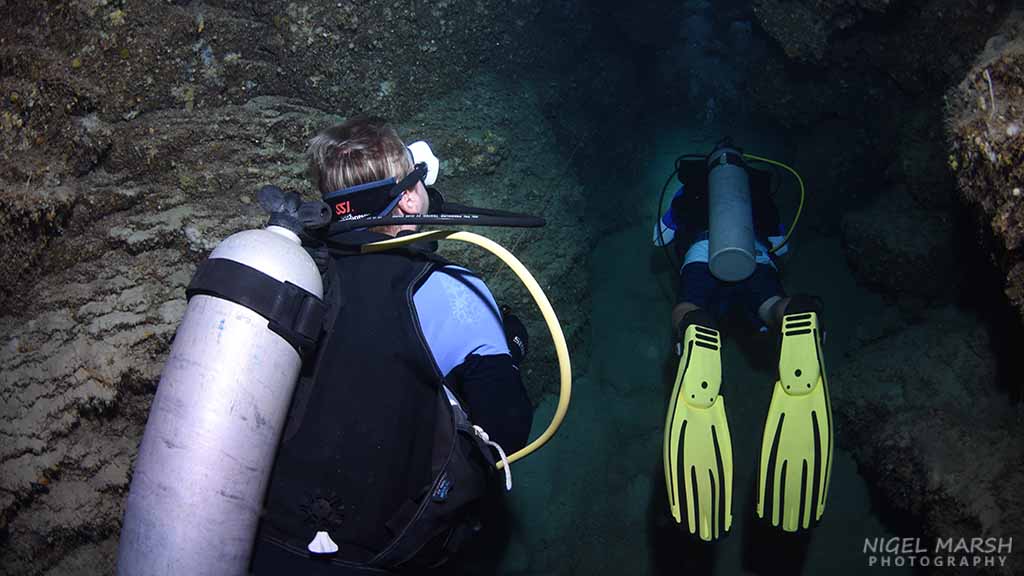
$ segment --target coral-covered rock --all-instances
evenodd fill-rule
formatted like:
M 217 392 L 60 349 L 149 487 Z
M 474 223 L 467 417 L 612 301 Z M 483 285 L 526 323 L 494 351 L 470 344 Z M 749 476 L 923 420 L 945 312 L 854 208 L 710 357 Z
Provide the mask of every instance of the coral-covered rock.
M 1024 129 L 1024 15 L 1014 14 L 999 33 L 992 38 L 962 82 L 947 93 L 946 127 L 950 145 L 948 161 L 955 175 L 959 192 L 971 204 L 978 207 L 983 216 L 981 220 L 987 224 L 997 239 L 994 259 L 1007 274 L 1006 293 L 1024 317 L 1024 243 Z

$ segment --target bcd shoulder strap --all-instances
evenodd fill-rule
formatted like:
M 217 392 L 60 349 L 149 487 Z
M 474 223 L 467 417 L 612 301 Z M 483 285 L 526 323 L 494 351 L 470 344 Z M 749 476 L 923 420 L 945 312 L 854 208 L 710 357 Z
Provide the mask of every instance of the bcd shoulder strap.
M 343 296 L 338 283 L 334 278 L 337 273 L 337 266 L 332 257 L 326 257 L 323 262 L 317 261 L 321 274 L 323 288 L 322 315 L 319 321 L 319 329 L 312 352 L 303 363 L 298 383 L 293 394 L 292 406 L 283 435 L 283 440 L 287 441 L 293 437 L 301 425 L 312 390 L 318 374 L 318 369 L 322 364 L 323 357 L 338 317 L 344 307 Z

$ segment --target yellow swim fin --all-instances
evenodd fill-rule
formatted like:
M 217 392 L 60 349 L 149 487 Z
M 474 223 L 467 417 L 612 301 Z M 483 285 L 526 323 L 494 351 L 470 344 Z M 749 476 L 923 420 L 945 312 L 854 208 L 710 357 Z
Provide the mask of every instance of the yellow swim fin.
M 685 328 L 679 365 L 666 419 L 663 449 L 663 458 L 670 511 L 677 524 L 685 524 L 691 534 L 697 534 L 702 540 L 710 541 L 723 535 L 731 528 L 733 463 L 731 441 L 723 400 L 719 393 L 721 378 L 720 335 L 716 329 L 694 323 Z
M 808 528 L 823 517 L 829 486 L 833 449 L 833 424 L 822 349 L 822 333 L 820 327 L 819 306 L 798 306 L 798 311 L 784 315 L 782 326 L 782 340 L 779 363 L 779 379 L 775 385 L 763 433 L 756 490 L 756 515 L 789 533 Z M 791 302 L 786 311 L 794 307 Z

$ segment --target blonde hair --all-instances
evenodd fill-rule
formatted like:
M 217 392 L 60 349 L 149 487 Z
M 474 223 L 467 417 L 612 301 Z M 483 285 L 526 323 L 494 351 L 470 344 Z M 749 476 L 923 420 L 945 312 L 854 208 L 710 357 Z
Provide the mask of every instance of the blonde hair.
M 322 131 L 309 141 L 307 152 L 311 177 L 322 195 L 337 190 L 364 183 L 391 178 L 400 180 L 414 169 L 407 150 L 395 130 L 379 117 L 359 116 Z

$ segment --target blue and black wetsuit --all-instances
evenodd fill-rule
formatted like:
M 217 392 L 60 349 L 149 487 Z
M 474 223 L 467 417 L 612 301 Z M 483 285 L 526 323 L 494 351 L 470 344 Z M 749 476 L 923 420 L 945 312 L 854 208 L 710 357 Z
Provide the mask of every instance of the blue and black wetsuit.
M 763 331 L 767 329 L 759 318 L 758 310 L 762 303 L 775 296 L 784 297 L 785 293 L 778 278 L 777 266 L 769 250 L 783 241 L 785 230 L 780 221 L 777 209 L 769 193 L 771 174 L 755 170 L 749 170 L 755 241 L 755 270 L 751 276 L 739 282 L 725 282 L 712 275 L 708 264 L 709 256 L 708 191 L 706 169 L 703 162 L 685 164 L 680 179 L 683 183 L 675 193 L 670 207 L 654 230 L 654 245 L 659 246 L 673 244 L 680 261 L 680 287 L 677 294 L 677 302 L 687 302 L 700 306 L 720 320 L 733 308 L 742 307 L 751 321 Z M 784 246 L 775 255 L 780 256 L 786 253 L 788 247 Z
M 455 389 L 474 423 L 480 426 L 510 454 L 526 445 L 532 421 L 532 410 L 520 378 L 518 368 L 513 365 L 498 306 L 483 280 L 465 268 L 447 264 L 433 271 L 414 293 L 414 302 L 420 326 L 436 364 L 449 386 Z

